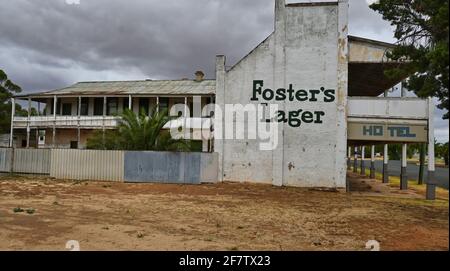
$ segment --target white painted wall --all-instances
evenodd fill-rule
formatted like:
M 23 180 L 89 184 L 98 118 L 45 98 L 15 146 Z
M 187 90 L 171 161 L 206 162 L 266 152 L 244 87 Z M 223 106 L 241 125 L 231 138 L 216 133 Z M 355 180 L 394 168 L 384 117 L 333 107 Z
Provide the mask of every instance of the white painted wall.
M 281 110 L 288 111 L 296 110 L 325 111 L 324 124 L 303 124 L 298 129 L 285 124 L 280 124 L 280 145 L 275 151 L 260 151 L 258 140 L 215 140 L 216 150 L 219 154 L 219 174 L 223 181 L 243 181 L 302 187 L 345 187 L 346 124 L 347 70 L 341 68 L 347 64 L 346 49 L 339 52 L 339 48 L 347 47 L 346 31 L 348 3 L 344 2 L 339 5 L 303 6 L 285 6 L 283 0 L 276 0 L 277 4 L 275 24 L 275 32 L 246 57 L 230 70 L 222 73 L 221 58 L 218 58 L 217 74 L 216 99 L 218 105 L 255 103 L 250 100 L 253 93 L 253 80 L 264 80 L 264 88 L 275 90 L 279 88 L 288 88 L 291 83 L 295 89 L 335 89 L 336 101 L 330 103 L 320 102 L 278 102 Z M 342 33 L 338 32 L 338 27 L 342 27 Z M 338 77 L 343 81 L 338 85 Z

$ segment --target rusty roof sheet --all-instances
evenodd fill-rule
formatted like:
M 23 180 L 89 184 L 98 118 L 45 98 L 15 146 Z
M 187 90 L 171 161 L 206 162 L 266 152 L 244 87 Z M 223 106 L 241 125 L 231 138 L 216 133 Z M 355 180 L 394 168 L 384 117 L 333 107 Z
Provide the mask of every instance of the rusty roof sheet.
M 18 97 L 34 96 L 32 97 L 59 95 L 65 96 L 76 95 L 214 95 L 216 85 L 215 80 L 205 80 L 201 81 L 187 80 L 147 80 L 143 81 L 116 81 L 94 82 L 80 82 L 68 87 L 56 90 L 25 95 L 18 95 Z

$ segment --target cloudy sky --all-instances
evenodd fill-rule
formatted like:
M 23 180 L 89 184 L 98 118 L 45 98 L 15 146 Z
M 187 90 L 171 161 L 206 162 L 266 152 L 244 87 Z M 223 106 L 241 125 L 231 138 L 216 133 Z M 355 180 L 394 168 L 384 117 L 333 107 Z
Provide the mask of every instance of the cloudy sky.
M 177 79 L 187 77 L 192 78 L 195 70 L 204 70 L 208 78 L 214 78 L 215 55 L 222 54 L 227 56 L 228 65 L 232 65 L 268 36 L 273 31 L 273 14 L 274 0 L 79 0 L 79 5 L 66 4 L 77 0 L 0 0 L 0 68 L 6 71 L 9 76 L 27 92 L 34 92 L 61 88 L 79 81 L 154 79 Z M 366 0 L 350 0 L 350 34 L 394 43 L 392 28 L 377 14 L 369 9 Z M 442 112 L 438 112 L 436 118 L 436 136 L 441 141 L 448 141 L 448 122 L 440 120 Z M 299 0 L 290 0 L 286 2 L 303 2 Z

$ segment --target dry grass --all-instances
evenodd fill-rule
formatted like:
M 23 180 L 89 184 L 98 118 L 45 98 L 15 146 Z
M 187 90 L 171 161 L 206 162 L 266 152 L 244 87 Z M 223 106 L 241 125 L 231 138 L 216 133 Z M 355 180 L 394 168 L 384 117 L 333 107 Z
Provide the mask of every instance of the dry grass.
M 280 188 L 264 185 L 226 183 L 214 185 L 189 186 L 185 185 L 135 184 L 66 181 L 43 178 L 21 177 L 0 177 L 0 250 L 64 250 L 67 240 L 79 240 L 82 250 L 364 250 L 367 240 L 380 240 L 382 250 L 448 250 L 448 198 L 433 202 L 424 201 L 422 195 L 413 190 L 406 193 L 371 180 L 362 180 L 353 175 L 352 180 L 353 193 L 315 191 L 295 188 Z M 13 212 L 15 208 L 34 211 L 33 213 Z

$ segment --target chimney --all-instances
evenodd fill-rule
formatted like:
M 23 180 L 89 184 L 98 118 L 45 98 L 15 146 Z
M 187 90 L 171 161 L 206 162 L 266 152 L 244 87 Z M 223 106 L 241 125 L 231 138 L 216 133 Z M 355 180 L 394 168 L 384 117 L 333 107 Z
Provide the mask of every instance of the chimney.
M 286 7 L 286 0 L 275 0 L 275 30 L 282 28 L 283 32 L 285 27 Z
M 195 74 L 195 81 L 200 82 L 204 80 L 204 78 L 205 74 L 201 71 L 197 71 Z

